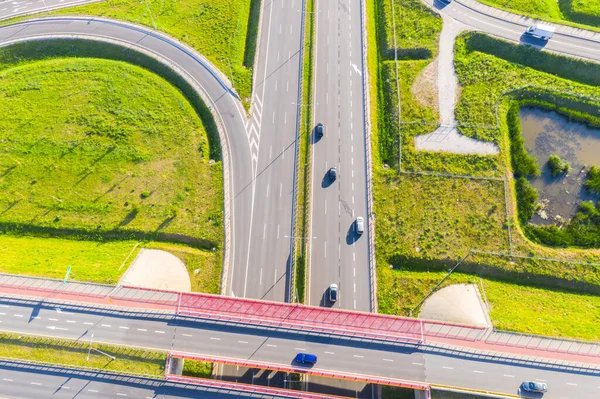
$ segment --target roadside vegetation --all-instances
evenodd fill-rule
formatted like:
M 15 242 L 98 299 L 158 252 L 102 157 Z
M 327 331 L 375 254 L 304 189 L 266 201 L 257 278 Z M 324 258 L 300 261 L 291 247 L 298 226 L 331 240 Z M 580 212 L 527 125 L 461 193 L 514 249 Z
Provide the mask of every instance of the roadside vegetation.
M 72 279 L 115 284 L 136 253 L 123 264 L 128 253 L 139 240 L 141 247 L 157 247 L 173 253 L 187 265 L 192 282 L 192 289 L 218 293 L 221 269 L 223 188 L 219 144 L 215 136 L 214 123 L 199 100 L 191 94 L 189 88 L 168 71 L 139 54 L 123 51 L 110 45 L 93 46 L 85 41 L 26 43 L 0 49 L 0 102 L 5 111 L 0 122 L 0 129 L 5 132 L 4 144 L 0 144 L 0 209 L 0 243 L 16 240 L 2 247 L 4 258 L 10 260 L 2 265 L 3 272 L 62 278 L 68 266 L 72 266 Z M 145 69 L 110 58 L 141 64 L 167 78 L 169 82 Z M 80 58 L 92 55 L 104 56 L 110 59 Z M 33 256 L 41 250 L 45 257 Z
M 580 27 L 585 29 L 600 30 L 600 0 L 478 0 L 481 2 L 489 5 L 493 7 L 504 9 L 508 11 L 538 19 Z
M 158 233 L 182 235 L 207 247 L 218 245 L 222 235 L 222 185 L 220 161 L 210 164 L 207 136 L 198 117 L 183 95 L 162 79 L 138 67 L 114 61 L 85 59 L 57 59 L 10 68 L 0 72 L 0 104 L 5 111 L 0 122 L 0 130 L 6 132 L 0 165 L 3 175 L 0 185 L 0 226 L 4 231 L 33 232 L 56 232 L 55 234 L 91 236 L 111 232 L 120 238 L 152 236 Z
M 596 339 L 588 323 L 577 323 L 577 309 L 581 306 L 597 306 L 586 300 L 600 294 L 600 251 L 593 249 L 556 248 L 539 245 L 533 242 L 521 215 L 525 209 L 516 204 L 515 186 L 521 179 L 512 179 L 512 170 L 528 184 L 526 177 L 539 175 L 540 171 L 535 159 L 527 153 L 520 131 L 509 130 L 510 125 L 519 125 L 518 109 L 522 106 L 545 106 L 596 126 L 599 115 L 595 99 L 600 96 L 597 64 L 567 58 L 498 40 L 480 33 L 468 33 L 460 35 L 456 44 L 455 65 L 460 84 L 456 115 L 460 132 L 467 136 L 496 143 L 502 152 L 497 156 L 476 156 L 415 151 L 412 137 L 433 131 L 438 121 L 437 93 L 430 88 L 437 75 L 427 58 L 408 56 L 398 62 L 401 122 L 398 121 L 398 91 L 396 83 L 396 66 L 390 57 L 391 30 L 385 25 L 369 37 L 379 51 L 369 53 L 370 63 L 375 64 L 376 91 L 371 92 L 374 119 L 373 156 L 379 312 L 406 315 L 446 274 L 448 269 L 471 250 L 475 250 L 442 286 L 457 283 L 474 283 L 479 287 L 484 286 L 493 309 L 491 317 L 496 327 L 539 334 L 551 334 L 584 339 Z M 530 313 L 530 319 L 511 323 L 513 313 L 520 309 L 521 295 L 525 295 L 532 303 L 531 309 L 546 309 L 548 317 L 540 322 Z M 390 2 L 374 0 L 368 9 L 370 24 L 389 17 Z M 549 326 L 566 312 L 570 312 L 567 323 L 554 331 Z M 593 205 L 588 211 L 589 219 L 577 227 L 590 226 L 589 220 L 596 217 Z M 431 16 L 427 10 L 416 17 L 428 22 Z M 435 56 L 437 43 L 433 39 L 431 54 Z M 416 36 L 412 46 L 418 46 L 422 39 Z M 593 312 L 585 314 L 597 319 Z
M 90 346 L 89 342 L 63 340 L 48 338 L 43 338 L 7 333 L 0 333 L 0 357 L 28 361 L 44 362 L 74 367 L 87 367 L 105 370 L 105 371 L 135 373 L 159 377 L 163 376 L 167 354 L 163 352 L 98 344 L 93 344 L 93 348 L 115 356 L 114 360 L 93 350 L 90 353 L 88 361 L 87 359 Z
M 260 0 L 143 0 L 108 0 L 97 3 L 54 11 L 52 14 L 85 15 L 94 15 L 122 20 L 144 25 L 162 31 L 191 46 L 220 69 L 233 83 L 245 105 L 249 108 L 252 85 L 252 73 L 258 28 L 258 14 L 260 6 Z
M 68 268 L 71 267 L 70 279 L 109 284 L 115 284 L 125 271 L 140 250 L 135 241 L 114 241 L 104 242 L 84 241 L 43 237 L 20 237 L 8 235 L 0 235 L 0 273 L 21 274 L 39 277 L 64 278 Z
M 314 123 L 313 118 L 313 107 L 304 106 L 300 110 L 299 137 L 298 145 L 296 211 L 294 225 L 296 237 L 307 237 L 311 211 L 310 205 L 311 175 L 311 159 Z M 305 4 L 306 15 L 305 23 L 302 74 L 302 104 L 312 104 L 313 88 L 313 50 L 315 20 L 313 10 L 314 4 L 313 0 L 308 0 Z M 306 266 L 310 241 L 301 239 L 295 241 L 295 259 L 294 294 L 298 303 L 304 303 L 308 278 Z
M 212 368 L 213 364 L 208 362 L 192 360 L 185 360 L 184 363 L 182 375 L 190 377 L 201 378 L 212 378 Z

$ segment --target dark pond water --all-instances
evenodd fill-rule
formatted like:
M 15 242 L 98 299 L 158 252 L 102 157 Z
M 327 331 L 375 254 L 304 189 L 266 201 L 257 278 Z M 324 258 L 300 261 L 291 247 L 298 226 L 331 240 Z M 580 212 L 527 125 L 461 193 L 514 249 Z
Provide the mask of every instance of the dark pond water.
M 588 193 L 583 185 L 587 171 L 591 165 L 600 166 L 600 129 L 592 129 L 583 124 L 570 121 L 565 117 L 555 112 L 534 108 L 521 108 L 520 113 L 522 132 L 528 153 L 536 158 L 542 174 L 540 178 L 530 179 L 531 184 L 538 190 L 543 209 L 534 215 L 531 221 L 537 224 L 559 223 L 561 219 L 567 220 L 576 214 L 579 202 L 587 200 L 596 200 L 597 197 Z M 557 155 L 563 160 L 568 162 L 572 169 L 567 176 L 561 175 L 554 179 L 546 163 L 550 155 Z

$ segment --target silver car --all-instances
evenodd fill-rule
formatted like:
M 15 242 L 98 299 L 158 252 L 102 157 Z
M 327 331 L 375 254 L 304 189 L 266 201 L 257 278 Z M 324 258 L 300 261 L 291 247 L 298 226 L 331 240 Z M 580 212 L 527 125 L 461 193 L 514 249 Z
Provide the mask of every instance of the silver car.
M 357 217 L 357 218 L 355 222 L 355 232 L 358 234 L 363 234 L 364 230 L 364 221 L 363 217 Z
M 529 392 L 542 393 L 547 392 L 547 385 L 544 383 L 532 381 L 526 381 L 522 383 L 521 388 L 525 391 Z

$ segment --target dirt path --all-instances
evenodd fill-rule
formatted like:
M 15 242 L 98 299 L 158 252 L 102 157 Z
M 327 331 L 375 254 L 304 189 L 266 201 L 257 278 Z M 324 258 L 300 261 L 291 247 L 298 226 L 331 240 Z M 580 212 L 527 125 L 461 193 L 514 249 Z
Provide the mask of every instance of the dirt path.
M 442 14 L 444 23 L 440 38 L 440 49 L 437 59 L 437 82 L 438 104 L 440 119 L 440 126 L 432 133 L 415 137 L 415 146 L 417 150 L 438 151 L 466 154 L 494 155 L 499 153 L 498 147 L 493 143 L 484 142 L 463 136 L 457 129 L 454 111 L 456 103 L 459 83 L 454 67 L 454 44 L 458 35 L 468 27 L 459 22 Z

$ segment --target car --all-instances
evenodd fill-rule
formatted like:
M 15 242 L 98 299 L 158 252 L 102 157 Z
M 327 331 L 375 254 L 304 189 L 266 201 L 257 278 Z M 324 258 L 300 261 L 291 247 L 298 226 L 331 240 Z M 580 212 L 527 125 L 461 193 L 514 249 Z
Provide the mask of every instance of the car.
M 334 283 L 332 283 L 329 287 L 329 300 L 331 303 L 335 303 L 337 301 L 338 293 L 338 286 Z
M 329 169 L 328 174 L 329 178 L 331 181 L 335 181 L 337 178 L 337 171 L 335 167 L 333 167 Z
M 547 392 L 547 385 L 544 383 L 532 381 L 526 381 L 522 383 L 521 387 L 524 391 L 538 393 L 542 393 Z
M 452 2 L 452 0 L 439 0 L 440 2 L 448 4 Z
M 313 354 L 303 353 L 298 353 L 295 358 L 296 363 L 304 364 L 313 365 L 317 363 L 317 356 Z
M 364 221 L 363 217 L 357 217 L 357 218 L 355 222 L 355 232 L 358 234 L 363 234 L 364 230 Z
M 319 139 L 323 137 L 324 133 L 324 128 L 323 124 L 319 122 L 316 126 L 315 129 L 315 137 Z

